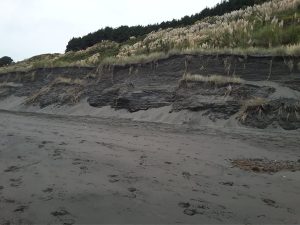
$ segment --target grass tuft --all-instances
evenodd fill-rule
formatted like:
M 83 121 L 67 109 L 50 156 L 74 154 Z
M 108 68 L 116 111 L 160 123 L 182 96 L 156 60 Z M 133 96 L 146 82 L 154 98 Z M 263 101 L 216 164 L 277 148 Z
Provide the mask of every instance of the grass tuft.
M 232 84 L 238 84 L 243 83 L 243 80 L 241 78 L 237 77 L 224 76 L 216 75 L 205 76 L 201 75 L 195 75 L 187 74 L 182 77 L 181 82 L 185 82 L 189 81 L 196 82 L 200 82 L 207 83 L 215 85 Z
M 263 111 L 265 106 L 268 102 L 268 100 L 264 98 L 258 98 L 260 97 L 244 101 L 243 105 L 242 106 L 240 112 L 238 116 L 238 119 L 243 122 L 245 122 L 250 112 L 257 112 L 259 116 L 262 116 Z

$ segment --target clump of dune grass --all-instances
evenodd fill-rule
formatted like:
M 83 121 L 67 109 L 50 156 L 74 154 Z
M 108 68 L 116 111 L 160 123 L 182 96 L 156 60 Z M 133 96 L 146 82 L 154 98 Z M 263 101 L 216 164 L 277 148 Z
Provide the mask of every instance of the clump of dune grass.
M 243 122 L 245 122 L 248 117 L 249 113 L 251 112 L 255 112 L 259 115 L 257 116 L 262 116 L 264 109 L 265 111 L 265 106 L 268 102 L 268 100 L 264 98 L 262 98 L 256 97 L 258 98 L 251 99 L 244 101 L 238 116 L 238 119 Z
M 170 55 L 170 54 L 162 52 L 153 52 L 155 53 L 136 55 L 120 57 L 113 57 L 105 58 L 101 63 L 101 65 L 123 65 L 121 66 L 127 65 L 141 63 L 141 64 L 148 63 L 161 59 L 165 59 L 169 57 Z
M 233 76 L 229 76 L 213 75 L 206 76 L 200 75 L 195 75 L 187 74 L 182 77 L 181 82 L 185 81 L 186 82 L 190 81 L 195 82 L 199 82 L 206 83 L 214 85 L 233 84 L 238 84 L 243 83 L 243 80 L 241 78 Z
M 300 102 L 298 101 L 297 103 L 289 104 L 290 103 L 282 104 L 281 104 L 279 108 L 277 110 L 277 115 L 281 117 L 286 117 L 286 120 L 289 120 L 289 118 L 294 116 L 297 120 L 300 120 Z
M 65 91 L 67 95 L 71 97 L 70 98 L 71 103 L 75 103 L 79 100 L 81 95 L 83 92 L 84 85 L 84 81 L 80 79 L 75 79 L 63 77 L 57 77 L 57 78 L 52 81 L 52 82 L 45 86 L 44 86 L 36 92 L 27 98 L 25 103 L 28 104 L 32 104 L 36 102 L 42 96 L 46 95 L 52 90 L 54 86 L 58 85 L 62 85 L 73 86 L 75 87 L 66 87 Z
M 75 79 L 63 77 L 57 77 L 52 84 L 53 85 L 61 84 L 72 85 L 83 85 L 84 81 L 81 79 Z
M 238 48 L 242 50 L 244 49 L 258 47 L 265 50 L 283 46 L 287 48 L 283 50 L 287 54 L 297 54 L 300 52 L 293 47 L 299 45 L 299 20 L 300 16 L 299 11 L 299 0 L 273 0 L 262 4 L 231 12 L 220 16 L 208 17 L 190 26 L 175 28 L 163 29 L 150 33 L 142 40 L 132 45 L 125 45 L 121 46 L 118 56 L 138 55 L 142 53 L 148 53 L 158 51 L 167 52 L 173 49 L 179 49 L 184 51 L 188 49 L 234 49 Z
M 36 102 L 37 102 L 37 101 L 41 96 L 45 95 L 50 92 L 51 88 L 51 85 L 46 85 L 48 86 L 44 86 L 36 92 L 34 93 L 25 100 L 25 104 L 32 104 Z
M 245 101 L 243 105 L 237 118 L 240 122 L 245 123 L 251 122 L 251 120 L 256 121 L 258 125 L 263 127 L 267 124 L 270 124 L 275 121 L 280 121 L 282 126 L 287 128 L 285 129 L 290 129 L 291 126 L 297 127 L 300 121 L 300 102 L 294 99 L 283 99 L 269 100 L 261 98 L 256 98 L 249 100 Z M 287 121 L 291 125 L 288 126 L 284 125 Z

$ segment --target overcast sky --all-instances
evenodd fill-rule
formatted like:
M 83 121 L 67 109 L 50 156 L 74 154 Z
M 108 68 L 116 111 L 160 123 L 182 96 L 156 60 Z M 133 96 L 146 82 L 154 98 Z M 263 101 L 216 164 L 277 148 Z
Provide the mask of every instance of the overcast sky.
M 16 61 L 31 57 L 38 54 L 64 52 L 67 42 L 73 37 L 81 36 L 107 26 L 117 27 L 121 25 L 145 25 L 170 20 L 174 18 L 178 19 L 186 15 L 190 15 L 199 12 L 207 6 L 212 7 L 221 0 L 155 0 L 148 1 L 144 0 L 0 0 L 0 57 L 7 55 L 11 57 Z

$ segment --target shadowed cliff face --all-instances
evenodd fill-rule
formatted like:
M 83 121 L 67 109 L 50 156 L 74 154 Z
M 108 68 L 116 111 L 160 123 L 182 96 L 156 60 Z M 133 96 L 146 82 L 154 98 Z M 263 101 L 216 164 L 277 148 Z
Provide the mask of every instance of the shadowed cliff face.
M 227 83 L 220 85 L 213 85 L 197 81 L 181 81 L 183 75 L 188 73 L 206 75 L 237 76 L 246 81 L 258 82 L 263 81 L 272 81 L 294 90 L 300 90 L 299 68 L 300 58 L 282 57 L 250 57 L 221 55 L 217 56 L 181 55 L 145 64 L 137 64 L 122 66 L 106 66 L 95 68 L 51 68 L 39 69 L 28 72 L 18 72 L 0 75 L 0 99 L 11 95 L 27 97 L 26 105 L 38 105 L 42 108 L 51 105 L 58 105 L 75 104 L 85 97 L 92 107 L 110 106 L 116 109 L 126 109 L 131 112 L 166 106 L 172 106 L 172 111 L 188 110 L 202 112 L 212 120 L 229 118 L 240 111 L 245 101 L 255 98 L 267 98 L 277 90 L 271 86 L 242 83 L 235 84 Z M 245 125 L 260 127 L 267 127 L 255 125 L 255 112 L 249 120 L 241 120 Z M 296 130 L 299 126 L 298 118 L 295 117 L 297 123 L 292 127 Z M 290 127 L 283 124 L 282 127 Z M 272 124 L 268 121 L 267 125 Z

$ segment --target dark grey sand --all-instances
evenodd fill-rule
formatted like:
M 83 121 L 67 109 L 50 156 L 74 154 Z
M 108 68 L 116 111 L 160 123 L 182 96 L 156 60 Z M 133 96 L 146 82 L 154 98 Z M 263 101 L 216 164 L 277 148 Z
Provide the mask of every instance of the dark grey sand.
M 195 130 L 173 125 L 136 122 L 122 119 L 105 119 L 89 117 L 60 116 L 30 113 L 16 113 L 0 110 L 0 224 L 37 223 L 57 224 L 124 223 L 239 223 L 247 224 L 254 223 L 300 224 L 300 172 L 282 171 L 275 173 L 256 173 L 252 171 L 245 171 L 232 166 L 230 159 L 249 158 L 265 158 L 271 160 L 300 160 L 300 132 L 290 132 L 262 130 L 251 130 L 235 128 L 229 129 L 213 129 L 205 127 Z

